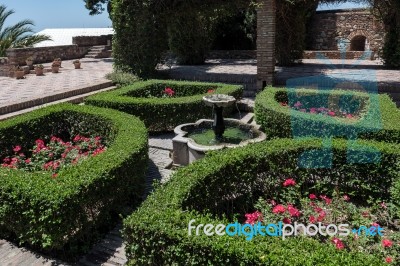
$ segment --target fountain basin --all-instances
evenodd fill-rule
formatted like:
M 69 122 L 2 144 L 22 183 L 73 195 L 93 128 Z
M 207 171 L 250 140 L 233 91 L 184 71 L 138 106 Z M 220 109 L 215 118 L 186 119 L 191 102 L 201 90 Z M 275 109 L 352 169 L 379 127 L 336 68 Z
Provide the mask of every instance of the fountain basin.
M 224 139 L 220 141 L 215 140 L 205 144 L 200 144 L 195 141 L 193 134 L 204 132 L 206 138 L 209 135 L 207 131 L 212 130 L 213 120 L 206 119 L 202 119 L 194 123 L 183 124 L 176 127 L 173 132 L 177 135 L 173 139 L 173 164 L 176 166 L 184 166 L 204 157 L 207 151 L 218 150 L 228 148 L 242 147 L 250 143 L 260 142 L 266 139 L 266 135 L 255 126 L 253 125 L 242 123 L 241 121 L 234 119 L 224 119 L 227 129 L 227 136 L 224 135 Z M 235 135 L 239 130 L 244 134 Z M 238 129 L 236 130 L 229 131 L 230 129 Z M 232 135 L 228 133 L 232 131 Z

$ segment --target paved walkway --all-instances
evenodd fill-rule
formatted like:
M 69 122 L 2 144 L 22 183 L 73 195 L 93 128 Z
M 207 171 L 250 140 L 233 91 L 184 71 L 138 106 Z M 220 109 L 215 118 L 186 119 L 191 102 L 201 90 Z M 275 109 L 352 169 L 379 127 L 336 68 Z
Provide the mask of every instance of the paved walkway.
M 54 74 L 50 72 L 45 73 L 44 76 L 38 76 L 31 74 L 26 75 L 24 79 L 18 80 L 14 78 L 0 77 L 0 115 L 6 114 L 42 104 L 51 102 L 105 88 L 112 86 L 111 81 L 104 78 L 106 74 L 112 72 L 112 59 L 89 59 L 85 58 L 81 59 L 82 69 L 75 69 L 72 60 L 63 61 L 60 69 L 60 73 Z M 48 70 L 50 67 L 50 63 L 44 65 Z

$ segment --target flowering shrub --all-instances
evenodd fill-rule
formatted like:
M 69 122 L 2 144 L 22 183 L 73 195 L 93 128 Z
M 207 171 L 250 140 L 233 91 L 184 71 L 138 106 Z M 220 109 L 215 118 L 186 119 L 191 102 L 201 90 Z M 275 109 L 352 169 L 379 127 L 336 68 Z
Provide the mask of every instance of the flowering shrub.
M 63 168 L 69 165 L 74 165 L 87 158 L 90 156 L 95 156 L 105 151 L 106 147 L 102 144 L 101 137 L 98 136 L 89 138 L 83 136 L 77 135 L 70 141 L 66 142 L 56 136 L 52 136 L 50 140 L 47 144 L 41 139 L 37 139 L 33 148 L 27 153 L 32 155 L 28 157 L 22 150 L 24 149 L 18 145 L 13 148 L 14 155 L 5 157 L 1 166 L 6 168 L 21 169 L 28 171 L 38 171 L 42 170 L 52 172 L 52 177 L 56 177 L 58 172 Z
M 368 236 L 364 233 L 352 232 L 346 237 L 332 237 L 326 234 L 324 235 L 318 234 L 314 237 L 329 245 L 333 245 L 339 250 L 360 251 L 382 257 L 382 261 L 389 263 L 395 262 L 400 260 L 400 226 L 396 223 L 394 207 L 383 202 L 369 206 L 364 206 L 351 201 L 351 198 L 347 194 L 342 195 L 337 189 L 332 192 L 332 196 L 319 193 L 311 193 L 305 198 L 301 192 L 301 184 L 298 184 L 294 178 L 287 178 L 281 185 L 277 187 L 275 197 L 268 199 L 259 199 L 255 206 L 257 210 L 256 212 L 245 214 L 245 223 L 253 224 L 260 222 L 265 224 L 282 222 L 288 224 L 292 224 L 295 222 L 303 224 L 316 224 L 320 223 L 324 225 L 335 224 L 349 224 L 349 229 L 358 228 L 361 226 L 380 228 L 384 228 L 383 235 Z
M 301 112 L 313 114 L 327 115 L 331 117 L 337 117 L 351 119 L 357 119 L 359 118 L 358 114 L 352 113 L 342 109 L 331 109 L 324 107 L 310 107 L 310 108 L 303 106 L 303 104 L 299 101 L 295 102 L 292 107 L 286 102 L 280 102 L 280 105 L 289 107 Z

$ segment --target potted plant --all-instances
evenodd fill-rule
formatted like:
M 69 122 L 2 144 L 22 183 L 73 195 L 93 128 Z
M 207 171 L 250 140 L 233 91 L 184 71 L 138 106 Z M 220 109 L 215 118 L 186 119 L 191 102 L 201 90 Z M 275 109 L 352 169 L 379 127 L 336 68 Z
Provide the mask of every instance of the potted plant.
M 23 68 L 22 69 L 19 65 L 15 67 L 14 68 L 14 77 L 16 77 L 16 79 L 23 79 L 25 74 L 25 72 Z
M 58 73 L 59 72 L 60 64 L 59 66 L 58 62 L 54 61 L 52 64 L 52 73 Z
M 53 60 L 55 61 L 53 62 L 58 63 L 59 67 L 61 67 L 62 60 L 61 59 L 61 58 L 57 58 Z
M 33 58 L 32 57 L 28 57 L 25 61 L 28 67 L 29 66 L 31 69 L 33 66 Z
M 44 67 L 41 63 L 40 65 L 36 65 L 35 68 L 36 77 L 37 76 L 42 76 L 44 72 Z
M 81 64 L 80 60 L 74 60 L 73 63 L 75 67 L 75 69 L 80 69 L 81 68 Z

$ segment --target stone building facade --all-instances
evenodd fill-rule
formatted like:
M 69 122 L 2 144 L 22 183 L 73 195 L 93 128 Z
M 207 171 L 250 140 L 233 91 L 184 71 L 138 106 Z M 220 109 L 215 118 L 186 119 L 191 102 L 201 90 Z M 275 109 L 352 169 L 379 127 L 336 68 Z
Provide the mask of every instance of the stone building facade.
M 369 50 L 375 52 L 382 48 L 384 39 L 384 31 L 383 24 L 367 9 L 351 9 L 347 10 L 338 10 L 318 11 L 314 16 L 308 29 L 308 34 L 309 38 L 307 50 L 321 51 L 334 51 L 346 49 L 346 51 L 365 51 Z

